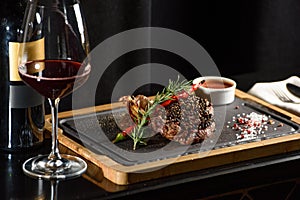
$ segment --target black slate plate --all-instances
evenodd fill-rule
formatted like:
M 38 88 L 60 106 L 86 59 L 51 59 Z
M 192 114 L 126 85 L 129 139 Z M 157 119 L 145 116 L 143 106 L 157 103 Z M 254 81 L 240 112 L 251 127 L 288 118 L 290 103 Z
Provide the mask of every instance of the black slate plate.
M 214 135 L 203 142 L 191 145 L 181 145 L 175 142 L 171 142 L 157 134 L 147 139 L 147 146 L 141 145 L 135 150 L 133 150 L 133 141 L 130 139 L 114 144 L 111 142 L 117 133 L 121 131 L 117 125 L 114 116 L 118 118 L 124 116 L 125 108 L 121 108 L 110 111 L 106 111 L 74 117 L 60 119 L 60 126 L 63 130 L 65 135 L 71 138 L 97 154 L 102 154 L 107 156 L 120 164 L 128 166 L 138 164 L 170 158 L 175 158 L 182 155 L 190 154 L 194 154 L 198 152 L 208 152 L 213 149 L 224 148 L 235 145 L 274 138 L 296 133 L 299 129 L 299 125 L 289 120 L 289 118 L 252 101 L 249 101 L 236 97 L 235 101 L 231 104 L 224 106 L 220 106 L 214 107 L 216 120 L 216 131 Z M 254 139 L 246 140 L 237 139 L 238 130 L 232 129 L 235 120 L 233 116 L 237 117 L 246 115 L 252 112 L 266 115 L 275 124 L 268 124 L 268 129 L 264 131 Z

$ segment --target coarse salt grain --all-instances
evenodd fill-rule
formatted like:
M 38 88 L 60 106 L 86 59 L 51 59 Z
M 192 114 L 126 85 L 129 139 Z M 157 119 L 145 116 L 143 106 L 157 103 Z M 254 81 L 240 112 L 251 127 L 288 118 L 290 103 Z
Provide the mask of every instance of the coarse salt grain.
M 263 114 L 259 114 L 254 112 L 249 113 L 251 114 L 244 114 L 246 113 L 238 114 L 232 118 L 235 119 L 235 123 L 233 124 L 232 129 L 239 131 L 240 131 L 237 135 L 236 133 L 237 140 L 244 141 L 253 139 L 257 138 L 257 136 L 265 132 L 263 131 L 268 129 L 267 124 L 269 117 Z

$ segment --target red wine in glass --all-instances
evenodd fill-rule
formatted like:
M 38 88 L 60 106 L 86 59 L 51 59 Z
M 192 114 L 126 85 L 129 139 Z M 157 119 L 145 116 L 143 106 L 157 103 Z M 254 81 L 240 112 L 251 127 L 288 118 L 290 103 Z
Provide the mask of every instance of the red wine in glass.
M 48 98 L 53 99 L 62 98 L 66 96 L 82 85 L 88 78 L 90 70 L 89 66 L 82 67 L 82 64 L 78 62 L 67 60 L 39 60 L 37 61 L 30 61 L 24 64 L 19 67 L 19 74 L 23 81 L 27 84 L 33 88 L 42 95 Z M 73 87 L 76 80 L 76 88 Z
M 49 155 L 38 155 L 29 159 L 24 162 L 22 167 L 25 174 L 35 178 L 41 178 L 49 180 L 60 180 L 74 178 L 79 176 L 87 170 L 87 163 L 76 155 L 60 154 L 58 146 L 58 107 L 60 100 L 82 85 L 88 78 L 91 68 L 89 64 L 89 42 L 84 17 L 79 0 L 66 1 L 64 0 L 45 1 L 37 0 L 28 1 L 23 20 L 22 31 L 20 31 L 20 40 L 18 62 L 19 66 L 18 70 L 21 78 L 25 83 L 47 98 L 51 107 L 52 139 L 51 151 Z M 38 46 L 34 45 L 38 42 Z
M 29 61 L 19 66 L 18 72 L 23 81 L 34 89 L 39 93 L 47 98 L 48 98 L 52 111 L 52 150 L 49 156 L 47 155 L 38 156 L 30 159 L 24 163 L 23 168 L 28 175 L 47 179 L 64 179 L 77 177 L 83 173 L 86 169 L 86 163 L 79 158 L 74 156 L 64 155 L 60 155 L 58 148 L 57 131 L 57 124 L 58 104 L 60 99 L 71 93 L 82 85 L 88 78 L 91 69 L 89 64 L 84 62 L 82 63 L 69 60 L 36 60 L 34 61 Z

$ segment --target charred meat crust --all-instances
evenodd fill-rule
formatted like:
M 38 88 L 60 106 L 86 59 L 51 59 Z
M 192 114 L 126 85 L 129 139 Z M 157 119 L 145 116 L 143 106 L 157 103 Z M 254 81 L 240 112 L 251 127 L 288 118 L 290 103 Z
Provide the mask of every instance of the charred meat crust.
M 212 134 L 215 130 L 214 110 L 210 102 L 206 99 L 201 98 L 194 95 L 190 95 L 189 97 L 176 101 L 164 108 L 166 109 L 161 108 L 156 112 L 155 112 L 151 118 L 151 123 L 152 129 L 160 133 L 163 137 L 180 143 L 186 145 L 200 142 Z

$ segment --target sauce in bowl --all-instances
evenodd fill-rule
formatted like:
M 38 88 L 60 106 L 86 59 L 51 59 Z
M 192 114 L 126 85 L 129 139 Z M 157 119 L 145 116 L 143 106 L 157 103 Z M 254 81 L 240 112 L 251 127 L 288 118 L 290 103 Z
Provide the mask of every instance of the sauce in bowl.
M 193 83 L 196 89 L 195 94 L 200 97 L 205 98 L 211 101 L 213 105 L 224 105 L 232 103 L 234 101 L 235 97 L 236 82 L 233 80 L 228 78 L 215 76 L 207 76 L 203 77 L 200 77 L 193 80 Z
M 202 87 L 216 89 L 228 88 L 233 86 L 233 84 L 229 82 L 220 80 L 208 79 L 209 80 L 205 80 L 204 83 L 201 84 Z

